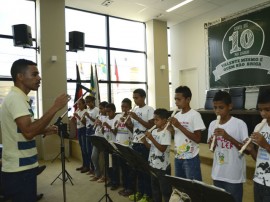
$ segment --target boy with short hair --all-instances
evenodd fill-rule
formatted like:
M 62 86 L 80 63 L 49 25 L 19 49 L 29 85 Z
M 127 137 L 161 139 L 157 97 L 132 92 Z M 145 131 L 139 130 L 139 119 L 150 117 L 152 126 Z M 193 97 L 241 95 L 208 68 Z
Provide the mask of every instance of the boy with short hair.
M 136 151 L 140 153 L 147 162 L 149 155 L 149 151 L 146 147 L 142 142 L 136 142 L 136 137 L 141 135 L 145 133 L 146 130 L 151 128 L 154 124 L 153 118 L 154 114 L 154 109 L 146 104 L 145 102 L 146 96 L 146 92 L 142 89 L 137 89 L 133 91 L 133 99 L 135 103 L 138 107 L 137 107 L 132 111 L 134 112 L 129 112 L 130 118 L 131 116 L 131 123 L 130 120 L 126 122 L 128 127 L 132 128 L 133 126 L 133 144 L 132 148 Z M 152 194 L 151 191 L 151 180 L 150 175 L 146 174 L 147 173 L 138 172 L 138 193 L 136 193 L 136 201 L 141 202 L 148 202 L 150 199 Z M 130 200 L 134 200 L 134 195 L 129 195 Z M 135 179 L 129 179 L 132 181 Z
M 132 141 L 132 128 L 128 128 L 126 123 L 125 122 L 128 116 L 128 114 L 132 107 L 132 101 L 128 98 L 124 98 L 121 103 L 122 117 L 120 118 L 116 124 L 117 132 L 116 139 L 116 143 L 118 143 L 126 146 L 130 146 Z M 126 160 L 120 156 L 119 159 L 121 169 L 122 173 L 122 177 L 123 189 L 118 192 L 121 195 L 126 197 L 132 194 L 133 193 L 132 186 L 133 183 L 129 180 L 130 171 L 131 169 Z
M 108 103 L 110 104 L 107 104 L 105 108 L 106 108 L 107 119 L 103 122 L 102 127 L 103 125 L 102 131 L 106 140 L 109 142 L 115 142 L 116 138 L 116 130 L 115 126 L 116 122 L 120 119 L 121 115 L 122 114 L 116 114 L 116 108 L 114 104 L 112 103 Z M 105 150 L 104 153 L 105 167 L 107 164 L 107 170 L 109 175 L 108 175 L 111 181 L 109 182 L 108 182 L 107 186 L 111 186 L 111 190 L 116 190 L 118 187 L 120 183 L 119 168 L 118 163 L 119 165 L 118 159 L 118 155 L 113 153 L 112 156 L 112 172 L 109 172 L 109 154 Z
M 174 127 L 175 133 L 174 137 L 175 145 L 175 175 L 182 178 L 193 179 L 201 181 L 202 180 L 200 164 L 199 153 L 199 145 L 201 138 L 201 130 L 205 130 L 205 126 L 199 113 L 190 107 L 190 102 L 192 95 L 190 89 L 186 86 L 180 86 L 175 89 L 175 103 L 178 109 L 182 109 L 173 117 L 169 120 Z
M 94 124 L 96 120 L 99 113 L 99 109 L 95 106 L 95 97 L 91 96 L 86 96 L 85 100 L 87 107 L 88 107 L 86 112 L 84 113 L 83 120 L 86 126 L 86 145 L 87 163 L 87 167 L 88 165 L 90 169 L 88 173 L 86 174 L 89 174 L 91 178 L 92 177 L 94 176 L 94 165 L 91 158 L 92 154 L 92 149 L 93 147 L 89 137 L 95 134 Z
M 270 89 L 265 89 L 259 94 L 258 99 L 258 107 L 260 114 L 262 118 L 267 120 L 267 122 L 259 132 L 253 133 L 250 137 L 253 143 L 257 144 L 259 147 L 256 149 L 254 149 L 254 144 L 250 143 L 247 148 L 253 158 L 256 162 L 255 172 L 253 182 L 254 180 L 254 202 L 263 202 L 270 201 L 270 171 L 269 173 L 270 168 L 269 164 L 270 158 L 270 105 Z
M 218 91 L 215 95 L 213 99 L 213 104 L 216 115 L 220 115 L 220 122 L 218 128 L 215 128 L 216 122 L 217 120 L 212 121 L 209 126 L 208 133 L 209 144 L 211 145 L 214 136 L 216 136 L 216 142 L 213 160 L 212 174 L 212 178 L 215 186 L 219 187 L 224 189 L 231 194 L 236 202 L 241 202 L 243 193 L 243 184 L 246 180 L 246 164 L 244 155 L 239 155 L 239 151 L 243 145 L 243 141 L 248 137 L 248 131 L 247 126 L 244 121 L 241 120 L 230 115 L 230 112 L 232 108 L 231 96 L 227 92 L 223 91 Z
M 156 202 L 161 202 L 163 197 L 165 202 L 169 202 L 172 189 L 165 177 L 166 174 L 171 176 L 170 156 L 171 134 L 169 130 L 163 130 L 166 126 L 167 120 L 169 118 L 169 114 L 167 110 L 162 108 L 154 110 L 154 122 L 157 128 L 150 132 L 146 132 L 147 142 L 145 138 L 143 138 L 145 146 L 150 149 L 148 161 L 151 167 L 153 168 L 154 172 L 157 176 L 151 176 L 151 182 L 153 201 Z

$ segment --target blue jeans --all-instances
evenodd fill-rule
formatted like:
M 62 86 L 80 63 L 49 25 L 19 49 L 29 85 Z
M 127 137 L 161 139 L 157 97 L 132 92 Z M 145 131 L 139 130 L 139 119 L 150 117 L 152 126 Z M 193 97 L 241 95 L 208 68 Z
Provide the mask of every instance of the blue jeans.
M 242 202 L 243 190 L 243 183 L 229 183 L 227 182 L 214 180 L 214 185 L 216 186 L 224 189 L 232 195 L 235 201 L 236 202 Z
M 145 194 L 150 197 L 152 197 L 151 183 L 151 179 L 150 174 L 143 172 L 139 171 L 137 172 L 138 178 L 138 192 L 142 193 L 140 194 Z M 139 144 L 139 143 L 137 144 L 133 144 L 132 148 L 139 153 L 140 153 L 145 160 L 148 161 L 149 153 L 149 151 L 144 144 Z M 135 178 L 131 179 L 134 180 L 134 179 Z
M 37 168 L 27 170 L 18 172 L 9 173 L 7 172 L 2 172 L 2 180 L 4 192 L 5 197 L 10 199 L 14 202 L 36 202 L 37 192 Z
M 270 187 L 256 183 L 255 181 L 254 184 L 254 202 L 269 202 L 270 200 Z
M 120 160 L 120 165 L 122 173 L 122 178 L 123 188 L 126 190 L 132 190 L 132 183 L 133 185 L 132 181 L 129 180 L 130 172 L 131 174 L 131 169 L 129 165 L 128 165 L 126 160 L 124 158 L 120 157 L 119 156 Z
M 112 155 L 112 174 L 111 179 L 112 185 L 117 186 L 121 185 L 120 184 L 120 159 L 119 155 L 118 155 L 114 153 Z
M 78 131 L 78 136 L 79 144 L 81 148 L 82 157 L 83 163 L 83 167 L 85 167 L 89 168 L 89 163 L 90 165 L 88 158 L 87 159 L 86 146 L 86 127 L 81 127 L 83 128 L 79 128 Z
M 93 127 L 89 127 L 91 128 L 87 128 L 86 131 L 86 149 L 87 163 L 89 163 L 89 165 L 90 169 L 94 170 L 94 168 L 95 170 L 94 165 L 91 158 L 92 154 L 93 146 L 90 140 L 90 136 L 94 135 L 95 131 L 94 132 Z
M 162 197 L 164 200 L 164 202 L 169 202 L 172 191 L 172 188 L 165 177 L 164 178 L 165 174 L 170 175 L 171 175 L 171 166 L 169 165 L 166 170 L 155 169 L 154 167 L 153 171 L 154 170 L 157 177 L 156 177 L 152 175 L 151 178 L 152 196 L 154 202 L 162 202 Z
M 202 177 L 201 172 L 199 155 L 198 155 L 191 159 L 176 159 L 175 157 L 175 175 L 178 177 L 194 180 L 202 181 Z
M 96 146 L 93 146 L 91 158 L 94 165 L 94 167 L 95 177 L 99 177 L 97 178 L 101 177 L 101 171 L 99 162 L 99 158 L 100 152 Z

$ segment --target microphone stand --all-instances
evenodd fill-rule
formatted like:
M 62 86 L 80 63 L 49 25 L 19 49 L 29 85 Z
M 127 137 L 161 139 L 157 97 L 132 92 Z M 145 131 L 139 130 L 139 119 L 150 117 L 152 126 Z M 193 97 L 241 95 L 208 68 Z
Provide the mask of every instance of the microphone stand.
M 54 125 L 58 126 L 58 135 L 60 136 L 61 142 L 61 156 L 62 170 L 58 176 L 57 176 L 51 184 L 51 185 L 59 178 L 61 181 L 62 179 L 63 192 L 63 196 L 64 202 L 66 202 L 66 190 L 65 183 L 68 179 L 70 181 L 73 186 L 72 178 L 68 172 L 66 171 L 65 166 L 65 154 L 64 139 L 63 128 L 63 124 L 62 120 L 65 115 L 72 109 L 70 108 L 69 108 L 61 115 L 63 116 L 58 117 L 56 123 L 55 121 Z M 79 100 L 83 98 L 83 96 L 88 92 L 86 92 L 74 103 L 73 107 L 74 106 L 78 103 Z M 62 178 L 59 177 L 62 175 Z

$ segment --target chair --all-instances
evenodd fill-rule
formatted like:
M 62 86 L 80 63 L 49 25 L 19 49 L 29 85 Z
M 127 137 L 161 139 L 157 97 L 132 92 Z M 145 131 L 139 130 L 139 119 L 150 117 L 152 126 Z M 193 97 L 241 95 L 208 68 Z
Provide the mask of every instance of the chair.
M 245 103 L 246 95 L 245 91 L 246 93 L 246 89 L 245 87 L 242 87 L 238 88 L 233 88 L 229 89 L 229 93 L 231 96 L 233 108 L 231 109 L 236 110 L 240 110 L 245 109 Z
M 213 109 L 213 99 L 215 95 L 219 90 L 208 90 L 206 94 L 206 97 L 204 109 L 211 110 Z

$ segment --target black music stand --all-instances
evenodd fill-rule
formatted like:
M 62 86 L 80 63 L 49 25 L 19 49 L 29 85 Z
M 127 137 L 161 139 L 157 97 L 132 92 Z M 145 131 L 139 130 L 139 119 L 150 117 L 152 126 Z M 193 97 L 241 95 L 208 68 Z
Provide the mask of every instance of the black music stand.
M 174 187 L 180 191 L 185 193 L 191 198 L 192 202 L 217 202 L 215 201 L 224 202 L 234 202 L 234 200 L 231 194 L 220 188 L 216 187 L 212 185 L 209 185 L 205 183 L 200 181 L 187 179 L 173 176 L 165 175 L 165 176 L 172 187 Z
M 134 171 L 135 172 L 135 176 L 137 176 L 137 173 L 138 171 L 147 173 L 157 177 L 157 176 L 152 168 L 149 164 L 140 153 L 137 152 L 128 146 L 123 145 L 118 143 L 114 143 L 115 147 L 116 146 L 121 157 L 123 157 Z M 136 202 L 136 198 L 135 195 L 136 193 L 137 177 L 135 179 L 135 180 L 134 201 Z
M 116 149 L 103 137 L 93 135 L 89 137 L 93 145 L 98 148 L 99 151 L 104 151 L 110 153 L 117 153 Z M 105 193 L 98 202 L 102 201 L 102 200 L 105 196 L 107 202 L 108 199 L 110 201 L 108 202 L 113 202 L 108 193 L 106 183 L 105 184 Z M 107 166 L 107 161 L 105 161 L 105 166 L 104 164 L 105 170 L 105 179 L 107 179 L 107 170 L 108 164 Z

